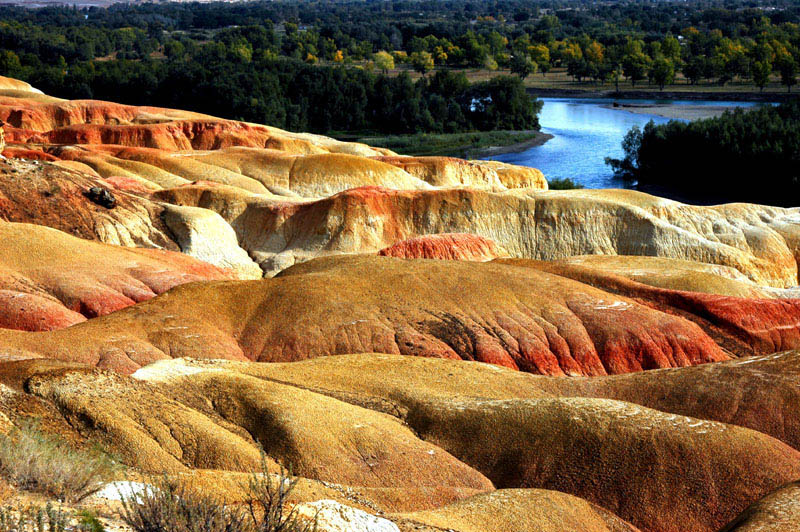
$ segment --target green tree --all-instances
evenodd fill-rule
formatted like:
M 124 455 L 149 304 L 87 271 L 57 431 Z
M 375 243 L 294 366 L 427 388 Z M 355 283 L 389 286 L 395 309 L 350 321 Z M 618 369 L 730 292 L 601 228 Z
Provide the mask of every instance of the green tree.
M 637 81 L 644 79 L 648 71 L 651 60 L 647 55 L 642 52 L 634 52 L 623 55 L 622 62 L 623 72 L 626 78 L 630 80 L 633 87 Z
M 661 42 L 661 53 L 675 64 L 679 62 L 681 57 L 681 48 L 678 39 L 673 36 L 669 31 Z
M 759 87 L 760 91 L 763 91 L 764 87 L 769 83 L 769 79 L 772 72 L 772 65 L 766 60 L 762 61 L 756 61 L 751 64 L 751 74 L 754 84 Z
M 418 52 L 411 53 L 410 59 L 413 69 L 424 76 L 430 71 L 435 67 L 433 57 L 428 51 L 422 51 Z
M 517 77 L 505 76 L 497 76 L 491 80 L 473 85 L 467 92 L 465 100 L 468 104 L 466 111 L 476 129 L 483 131 L 503 130 L 540 129 L 537 114 L 543 103 L 528 95 L 521 80 Z
M 523 80 L 528 76 L 536 72 L 537 65 L 526 55 L 519 53 L 515 53 L 511 60 L 510 67 L 511 72 L 518 75 Z
M 603 62 L 605 51 L 603 46 L 598 42 L 593 40 L 587 44 L 583 50 L 583 54 L 586 60 L 591 63 L 598 64 L 598 65 Z
M 706 60 L 705 56 L 694 55 L 685 62 L 682 69 L 684 75 L 689 81 L 693 86 L 705 76 L 706 68 Z
M 605 159 L 605 163 L 613 168 L 616 175 L 625 178 L 631 179 L 636 177 L 639 165 L 638 161 L 642 140 L 643 134 L 641 130 L 638 126 L 633 126 L 626 134 L 622 142 L 622 146 L 624 154 L 624 158 L 620 160 L 607 157 Z M 649 121 L 648 126 L 652 125 L 653 121 Z
M 496 54 L 506 49 L 507 43 L 508 45 L 508 40 L 500 34 L 494 29 L 487 37 L 487 43 L 492 54 Z
M 651 80 L 663 91 L 664 86 L 670 84 L 674 81 L 675 71 L 672 61 L 664 57 L 659 57 L 654 62 L 649 74 Z
M 614 82 L 615 86 L 615 91 L 619 92 L 619 80 L 622 74 L 622 68 L 619 63 L 615 63 L 607 72 L 607 79 Z
M 382 71 L 385 75 L 389 70 L 395 69 L 395 64 L 393 56 L 387 52 L 382 50 L 376 53 L 373 58 L 376 67 Z
M 540 71 L 544 74 L 550 70 L 550 55 L 549 48 L 543 44 L 536 44 L 529 47 L 530 56 L 532 61 L 537 65 L 539 71 Z
M 17 54 L 10 50 L 0 50 L 0 73 L 9 77 L 21 77 L 22 67 L 20 60 Z
M 180 57 L 185 54 L 185 47 L 181 42 L 177 40 L 172 39 L 167 41 L 164 45 L 164 53 L 168 58 Z
M 465 58 L 468 65 L 474 67 L 483 67 L 489 54 L 489 47 L 485 45 L 480 44 L 474 32 L 469 31 L 463 35 L 460 41 L 460 47 L 463 49 Z
M 778 59 L 776 65 L 780 74 L 781 80 L 781 84 L 787 86 L 787 92 L 791 92 L 791 87 L 797 83 L 797 72 L 798 70 L 797 63 L 793 57 L 789 54 L 783 54 Z
M 729 201 L 744 201 L 782 205 L 796 205 L 800 172 L 800 159 L 796 156 L 800 151 L 800 100 L 796 99 L 777 106 L 762 106 L 747 110 L 739 108 L 715 118 L 688 122 L 672 121 L 656 126 L 651 120 L 641 132 L 632 129 L 623 142 L 624 160 L 607 160 L 618 174 L 633 177 L 641 184 L 667 185 L 674 191 L 698 198 L 711 196 Z M 730 179 L 734 175 L 760 175 L 759 187 L 754 187 L 742 180 Z M 691 160 L 693 164 L 686 166 L 685 160 Z

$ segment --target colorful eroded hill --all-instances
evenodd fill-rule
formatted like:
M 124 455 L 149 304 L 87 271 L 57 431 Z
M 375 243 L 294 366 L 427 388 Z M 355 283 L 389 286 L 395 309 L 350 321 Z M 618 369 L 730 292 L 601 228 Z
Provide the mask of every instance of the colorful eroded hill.
M 628 190 L 549 191 L 540 171 L 501 163 L 438 157 L 407 157 L 369 146 L 183 111 L 50 97 L 17 80 L 0 77 L 0 118 L 5 138 L 0 165 L 0 433 L 10 432 L 31 422 L 77 447 L 103 446 L 137 476 L 165 472 L 231 504 L 242 503 L 241 479 L 260 464 L 262 448 L 271 472 L 289 464 L 301 479 L 291 504 L 328 500 L 379 516 L 392 531 L 699 532 L 800 529 L 797 482 L 800 478 L 800 294 L 800 210 L 739 203 L 700 208 Z

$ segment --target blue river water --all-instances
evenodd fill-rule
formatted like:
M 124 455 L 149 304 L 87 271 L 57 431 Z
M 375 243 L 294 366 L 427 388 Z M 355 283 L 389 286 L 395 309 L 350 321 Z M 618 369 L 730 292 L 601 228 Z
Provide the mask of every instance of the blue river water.
M 624 110 L 608 108 L 614 100 L 602 99 L 549 98 L 540 98 L 544 102 L 540 115 L 541 131 L 555 136 L 544 144 L 518 153 L 494 155 L 490 159 L 539 168 L 548 179 L 557 178 L 570 178 L 588 188 L 627 188 L 633 184 L 615 178 L 611 169 L 604 161 L 605 157 L 621 158 L 623 154 L 621 143 L 624 136 L 633 125 L 642 127 L 650 120 L 659 123 L 665 123 L 669 120 L 660 116 L 633 113 Z M 649 104 L 728 106 L 750 107 L 757 104 L 746 102 L 663 100 L 623 100 L 624 103 Z

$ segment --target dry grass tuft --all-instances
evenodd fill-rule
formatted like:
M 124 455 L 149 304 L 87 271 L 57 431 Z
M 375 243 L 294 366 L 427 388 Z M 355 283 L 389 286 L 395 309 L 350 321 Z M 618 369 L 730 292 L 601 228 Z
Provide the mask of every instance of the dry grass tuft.
M 239 532 L 245 530 L 246 514 L 241 511 L 227 509 L 212 498 L 195 491 L 176 481 L 165 478 L 145 487 L 142 492 L 129 494 L 119 493 L 122 504 L 122 518 L 135 532 Z
M 67 514 L 49 504 L 43 507 L 28 507 L 18 511 L 12 511 L 7 508 L 0 508 L 0 529 L 4 532 L 66 532 L 69 520 Z
M 40 432 L 34 424 L 13 428 L 7 435 L 0 434 L 0 474 L 20 489 L 40 492 L 64 502 L 78 502 L 98 490 L 106 479 L 112 476 L 116 468 L 114 462 L 100 450 L 76 450 L 59 438 Z
M 289 495 L 297 485 L 298 479 L 292 478 L 291 471 L 282 468 L 277 482 L 271 479 L 267 471 L 267 458 L 262 453 L 262 474 L 252 474 L 248 487 L 248 513 L 251 519 L 252 530 L 256 532 L 316 532 L 316 521 L 304 522 L 300 520 L 295 509 L 288 510 L 286 502 Z
M 283 470 L 277 481 L 268 475 L 266 457 L 262 456 L 262 471 L 253 474 L 247 486 L 248 500 L 247 508 L 227 507 L 215 498 L 203 494 L 167 477 L 155 481 L 138 493 L 120 494 L 122 505 L 122 519 L 136 532 L 315 532 L 317 527 L 314 521 L 302 522 L 294 509 L 288 510 L 287 498 L 297 484 L 297 479 L 292 479 L 290 472 Z

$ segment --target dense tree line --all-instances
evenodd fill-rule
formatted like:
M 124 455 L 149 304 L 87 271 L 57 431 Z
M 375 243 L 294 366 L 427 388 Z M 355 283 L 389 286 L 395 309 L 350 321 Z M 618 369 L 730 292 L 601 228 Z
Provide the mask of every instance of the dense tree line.
M 471 86 L 461 77 L 438 72 L 443 68 L 507 68 L 522 78 L 562 67 L 577 81 L 590 80 L 638 83 L 645 79 L 664 87 L 681 72 L 689 82 L 749 80 L 762 87 L 771 79 L 779 78 L 789 90 L 796 83 L 800 60 L 800 8 L 794 0 L 690 0 L 686 2 L 644 2 L 636 0 L 596 3 L 579 0 L 446 0 L 432 1 L 410 0 L 278 0 L 270 2 L 119 4 L 106 8 L 49 7 L 37 10 L 0 6 L 0 74 L 22 78 L 49 92 L 66 97 L 89 97 L 170 105 L 312 131 L 348 130 L 445 132 L 492 128 L 535 128 L 536 103 L 524 104 L 521 85 L 507 78 Z M 400 66 L 420 72 L 425 78 L 414 83 L 406 76 L 390 79 L 382 77 Z
M 757 84 L 771 73 L 788 81 L 797 77 L 800 40 L 800 6 L 790 0 L 774 0 L 765 2 L 696 0 L 680 3 L 625 0 L 611 3 L 588 3 L 577 0 L 530 1 L 518 0 L 487 2 L 477 0 L 425 2 L 408 0 L 357 1 L 280 1 L 237 4 L 161 4 L 115 5 L 107 9 L 48 8 L 33 10 L 11 7 L 0 8 L 0 46 L 17 54 L 34 54 L 50 64 L 62 57 L 68 62 L 116 53 L 132 60 L 184 40 L 219 40 L 228 37 L 231 30 L 248 25 L 263 28 L 262 34 L 249 33 L 262 42 L 249 44 L 257 48 L 267 38 L 273 53 L 311 62 L 322 60 L 339 62 L 371 60 L 380 51 L 392 53 L 395 63 L 407 62 L 424 72 L 428 64 L 461 67 L 512 68 L 524 76 L 556 66 L 566 67 L 575 79 L 613 80 L 621 76 L 634 83 L 647 78 L 658 84 L 670 81 L 679 71 L 692 82 L 705 79 L 724 83 L 736 78 L 753 80 Z
M 500 1 L 464 0 L 419 1 L 403 0 L 353 1 L 281 0 L 268 2 L 193 4 L 183 3 L 114 5 L 109 8 L 47 8 L 36 10 L 0 6 L 0 47 L 16 55 L 5 60 L 33 63 L 32 55 L 49 64 L 109 56 L 131 59 L 143 58 L 157 51 L 175 50 L 188 42 L 240 40 L 243 47 L 269 49 L 271 53 L 311 62 L 377 62 L 376 53 L 390 54 L 394 65 L 407 63 L 423 73 L 436 66 L 486 68 L 509 68 L 523 76 L 563 66 L 577 80 L 613 81 L 623 77 L 633 83 L 646 79 L 663 86 L 681 72 L 689 81 L 712 80 L 723 84 L 734 79 L 748 79 L 761 86 L 770 75 L 779 76 L 789 88 L 796 79 L 800 57 L 800 5 L 791 0 L 752 1 L 740 0 L 692 0 L 680 3 L 625 0 L 608 3 L 588 3 L 581 0 Z
M 407 73 L 392 77 L 341 66 L 319 67 L 292 59 L 274 57 L 259 48 L 254 52 L 235 39 L 230 43 L 209 43 L 164 60 L 148 58 L 141 60 L 85 61 L 66 66 L 19 67 L 2 73 L 26 79 L 47 93 L 73 99 L 90 98 L 179 108 L 297 130 L 327 133 L 334 131 L 366 131 L 390 133 L 485 131 L 499 129 L 516 130 L 539 129 L 537 114 L 542 104 L 527 95 L 519 79 L 502 75 L 486 82 L 470 84 L 463 74 L 444 71 L 413 81 Z
M 800 186 L 800 99 L 777 106 L 766 106 L 747 111 L 740 109 L 726 112 L 721 117 L 691 122 L 672 121 L 662 125 L 655 125 L 651 120 L 642 131 L 636 127 L 630 130 L 623 141 L 625 156 L 622 160 L 607 160 L 619 175 L 637 180 L 644 185 L 666 185 L 689 196 L 718 198 L 786 205 L 796 205 Z

